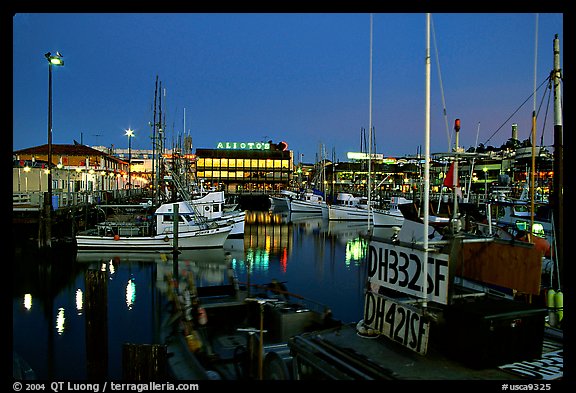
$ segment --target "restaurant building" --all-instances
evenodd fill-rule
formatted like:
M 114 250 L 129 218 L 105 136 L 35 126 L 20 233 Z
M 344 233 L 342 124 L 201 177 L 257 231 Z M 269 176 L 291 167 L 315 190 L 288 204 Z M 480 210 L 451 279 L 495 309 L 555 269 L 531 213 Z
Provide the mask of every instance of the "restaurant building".
M 195 152 L 196 156 L 196 179 L 206 187 L 214 187 L 231 193 L 252 192 L 272 192 L 291 187 L 293 180 L 293 152 L 287 149 L 288 145 L 284 141 L 277 144 L 270 142 L 219 142 L 215 149 L 197 148 Z

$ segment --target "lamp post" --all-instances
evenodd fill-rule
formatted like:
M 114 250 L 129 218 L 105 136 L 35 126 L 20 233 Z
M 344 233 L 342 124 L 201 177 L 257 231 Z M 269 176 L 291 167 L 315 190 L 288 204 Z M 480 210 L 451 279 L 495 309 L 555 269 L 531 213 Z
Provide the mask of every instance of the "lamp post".
M 48 201 L 51 212 L 52 209 L 52 174 L 51 170 L 52 158 L 52 66 L 63 66 L 64 62 L 62 59 L 63 55 L 58 52 L 54 55 L 51 54 L 51 52 L 46 52 L 45 57 L 49 64 L 49 75 L 48 98 L 48 156 L 47 160 L 48 162 L 48 176 L 47 180 L 48 184 Z
M 131 182 L 131 138 L 134 137 L 134 130 L 129 129 L 125 131 L 125 135 L 128 137 L 129 151 L 129 156 L 128 160 L 129 164 L 128 171 L 128 196 L 130 196 Z

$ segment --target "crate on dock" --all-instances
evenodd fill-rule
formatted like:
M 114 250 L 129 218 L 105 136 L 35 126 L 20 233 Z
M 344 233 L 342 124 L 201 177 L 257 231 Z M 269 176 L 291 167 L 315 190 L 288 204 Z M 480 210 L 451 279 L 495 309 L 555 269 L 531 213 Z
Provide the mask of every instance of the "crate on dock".
M 445 311 L 444 339 L 442 344 L 449 354 L 457 358 L 464 363 L 476 367 L 492 367 L 514 362 L 540 358 L 542 354 L 545 320 L 547 313 L 546 308 L 506 299 L 482 299 L 451 305 Z

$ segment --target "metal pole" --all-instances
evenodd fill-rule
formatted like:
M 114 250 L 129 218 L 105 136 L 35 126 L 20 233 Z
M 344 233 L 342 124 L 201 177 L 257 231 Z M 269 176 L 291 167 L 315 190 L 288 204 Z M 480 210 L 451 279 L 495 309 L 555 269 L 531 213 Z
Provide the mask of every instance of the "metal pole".
M 130 192 L 132 184 L 131 181 L 131 135 L 128 135 L 129 145 L 129 156 L 128 179 L 128 195 L 129 197 L 131 193 Z
M 423 200 L 422 204 L 423 210 L 423 222 L 424 254 L 423 273 L 422 292 L 423 300 L 422 305 L 425 310 L 427 308 L 428 292 L 428 285 L 427 281 L 428 273 L 428 262 L 429 234 L 429 204 L 430 182 L 429 176 L 430 168 L 430 78 L 431 68 L 430 57 L 430 30 L 431 16 L 428 12 L 426 15 L 426 31 L 425 70 L 425 153 L 424 174 L 423 178 L 424 182 Z
M 49 210 L 51 213 L 52 209 L 52 174 L 51 170 L 52 156 L 52 64 L 53 63 L 49 62 L 49 71 L 48 104 L 48 151 L 47 155 L 48 167 L 48 179 L 47 177 L 48 185 L 48 201 L 50 209 Z M 51 218 L 49 215 L 47 218 L 49 221 Z
M 559 279 L 559 290 L 562 286 L 563 274 L 563 222 L 564 218 L 563 209 L 563 127 L 561 93 L 560 80 L 561 82 L 560 55 L 560 46 L 558 34 L 556 34 L 553 42 L 554 60 L 553 80 L 554 94 L 554 161 L 553 166 L 554 170 L 553 187 L 553 212 L 555 236 L 555 244 L 557 252 L 556 257 L 558 267 L 557 272 Z

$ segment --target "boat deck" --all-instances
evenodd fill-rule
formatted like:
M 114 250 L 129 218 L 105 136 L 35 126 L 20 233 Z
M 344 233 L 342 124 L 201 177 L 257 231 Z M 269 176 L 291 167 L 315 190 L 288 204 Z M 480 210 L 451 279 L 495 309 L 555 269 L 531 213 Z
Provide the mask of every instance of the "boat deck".
M 562 379 L 562 344 L 552 337 L 546 338 L 543 346 L 542 367 L 536 372 L 538 360 L 531 361 L 523 373 L 521 364 L 506 365 L 498 367 L 476 368 L 468 366 L 443 354 L 436 348 L 431 345 L 425 357 L 402 346 L 383 336 L 365 337 L 358 335 L 355 324 L 348 324 L 341 327 L 294 337 L 289 344 L 293 354 L 299 358 L 299 362 L 314 364 L 326 379 L 369 379 L 410 380 L 514 380 L 539 379 Z M 529 367 L 533 367 L 529 372 L 535 375 L 527 375 Z M 309 377 L 313 379 L 319 378 L 317 374 Z

